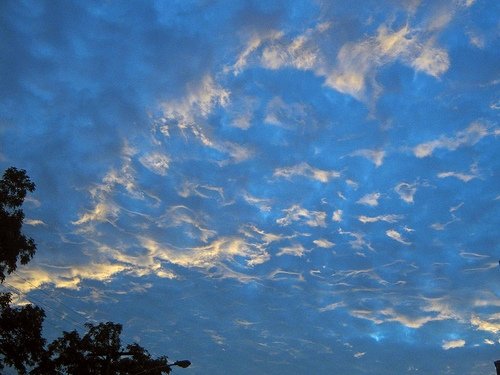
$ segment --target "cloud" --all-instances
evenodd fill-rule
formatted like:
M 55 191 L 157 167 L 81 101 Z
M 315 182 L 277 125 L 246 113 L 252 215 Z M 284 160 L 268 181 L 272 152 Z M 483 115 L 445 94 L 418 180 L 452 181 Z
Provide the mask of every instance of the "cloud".
M 445 230 L 447 226 L 460 220 L 459 218 L 452 214 L 451 216 L 452 216 L 451 220 L 448 221 L 444 223 L 440 223 L 438 222 L 431 224 L 431 226 L 430 227 L 435 230 L 440 231 Z
M 364 248 L 366 248 L 372 251 L 374 251 L 374 250 L 371 245 L 366 239 L 365 241 L 365 235 L 361 233 L 357 232 L 353 232 L 345 231 L 340 228 L 339 227 L 338 233 L 342 235 L 347 235 L 355 239 L 349 241 L 350 246 L 354 249 L 356 250 L 360 250 Z
M 187 268 L 193 267 L 208 270 L 213 267 L 217 268 L 218 272 L 227 277 L 234 277 L 238 278 L 238 274 L 231 271 L 224 263 L 226 262 L 233 263 L 237 257 L 241 258 L 245 260 L 245 266 L 250 267 L 267 262 L 270 258 L 269 254 L 261 247 L 247 242 L 240 238 L 236 237 L 221 237 L 204 246 L 180 249 L 167 245 L 162 244 L 151 238 L 140 236 L 138 238 L 142 247 L 148 251 L 150 256 L 157 259 L 167 261 L 173 264 Z
M 314 70 L 320 61 L 319 50 L 315 42 L 314 37 L 317 33 L 322 33 L 329 28 L 329 23 L 323 23 L 312 29 L 308 29 L 302 34 L 296 37 L 289 43 L 280 38 L 276 38 L 262 51 L 261 60 L 261 65 L 266 68 L 274 70 L 286 67 L 292 67 L 301 70 Z
M 266 212 L 270 212 L 272 208 L 271 203 L 272 203 L 270 199 L 260 198 L 258 198 L 249 194 L 249 193 L 245 192 L 243 195 L 243 199 L 249 204 L 257 206 L 261 211 Z
M 336 171 L 331 171 L 323 170 L 311 167 L 308 163 L 304 162 L 297 165 L 290 167 L 281 168 L 277 168 L 274 172 L 273 177 L 281 177 L 285 178 L 290 179 L 295 176 L 302 176 L 310 178 L 318 181 L 323 183 L 327 183 L 331 179 L 340 177 L 340 173 Z
M 357 150 L 350 154 L 348 155 L 353 156 L 360 156 L 365 158 L 371 161 L 377 168 L 383 165 L 383 161 L 386 154 L 387 153 L 383 150 L 382 150 L 360 149 L 362 150 Z
M 464 347 L 466 343 L 466 341 L 462 339 L 459 339 L 457 340 L 443 341 L 442 348 L 445 350 L 453 349 L 458 348 Z
M 390 215 L 381 215 L 373 217 L 364 216 L 364 215 L 358 217 L 358 220 L 363 223 L 372 223 L 381 221 L 389 223 L 394 223 L 402 219 L 402 215 L 388 214 Z
M 319 309 L 320 312 L 332 311 L 346 306 L 346 305 L 343 301 L 339 302 L 333 303 Z
M 470 170 L 469 174 L 467 174 L 459 172 L 444 172 L 438 173 L 438 177 L 440 178 L 444 178 L 453 177 L 458 179 L 466 183 L 476 178 L 480 177 L 480 175 L 478 171 L 477 164 L 473 164 L 470 169 Z
M 493 333 L 494 334 L 498 334 L 500 331 L 500 314 L 494 314 L 486 320 L 480 318 L 479 316 L 473 315 L 470 320 L 471 324 L 476 327 L 476 330 L 479 330 Z
M 166 214 L 162 216 L 157 224 L 159 228 L 174 227 L 178 227 L 186 224 L 195 228 L 200 233 L 196 236 L 192 236 L 205 243 L 212 237 L 216 236 L 217 231 L 206 228 L 205 219 L 200 215 L 195 214 L 192 210 L 185 206 L 173 206 L 168 209 Z M 187 235 L 192 234 L 188 230 Z
M 238 56 L 235 63 L 231 66 L 225 68 L 225 72 L 229 72 L 232 71 L 234 75 L 238 75 L 246 68 L 249 59 L 255 51 L 259 49 L 264 42 L 269 41 L 278 40 L 284 36 L 282 32 L 272 30 L 267 32 L 262 35 L 257 35 L 255 34 L 250 37 L 245 48 Z
M 293 222 L 303 222 L 307 225 L 311 227 L 326 227 L 326 213 L 321 211 L 310 211 L 297 205 L 293 205 L 289 208 L 282 211 L 286 213 L 285 217 L 275 220 L 279 225 L 284 226 L 290 225 Z
M 28 268 L 19 269 L 18 272 L 22 278 L 21 280 L 12 279 L 8 281 L 18 289 L 25 293 L 45 286 L 52 285 L 56 288 L 61 288 L 78 290 L 82 281 L 87 280 L 92 280 L 104 282 L 110 280 L 118 274 L 131 269 L 127 265 L 109 262 L 103 262 L 91 261 L 90 263 L 77 265 L 60 267 L 50 266 L 43 267 L 39 266 L 32 266 Z
M 293 244 L 295 245 L 280 248 L 279 253 L 278 251 L 277 256 L 288 255 L 294 256 L 301 257 L 305 254 L 306 250 L 302 244 Z
M 332 215 L 332 221 L 337 222 L 341 222 L 342 220 L 343 211 L 339 209 L 337 210 L 335 210 Z
M 336 245 L 334 243 L 329 241 L 325 239 L 318 239 L 313 241 L 313 243 L 317 246 L 321 248 L 330 248 Z
M 152 153 L 144 155 L 138 160 L 147 168 L 158 175 L 165 176 L 169 167 L 170 161 L 169 157 L 161 153 L 155 152 L 157 153 Z
M 394 189 L 401 199 L 407 203 L 411 204 L 414 203 L 414 196 L 417 190 L 416 185 L 417 184 L 411 184 L 404 182 L 402 182 L 397 185 Z
M 381 196 L 381 194 L 377 192 L 372 193 L 368 194 L 365 195 L 356 202 L 356 203 L 365 205 L 373 207 L 378 206 L 378 201 Z
M 35 219 L 26 219 L 23 221 L 23 225 L 24 224 L 32 226 L 38 226 L 42 225 L 45 226 L 46 224 L 43 220 Z
M 290 129 L 297 127 L 302 127 L 309 124 L 308 123 L 312 120 L 310 115 L 309 115 L 307 106 L 302 103 L 286 103 L 279 97 L 274 97 L 267 105 L 264 121 L 268 124 L 285 128 Z
M 433 76 L 438 77 L 449 69 L 449 60 L 447 52 L 443 49 L 435 46 L 434 38 L 428 38 L 422 42 L 424 34 L 416 30 L 411 30 L 408 24 L 395 31 L 382 24 L 377 30 L 377 35 L 357 42 L 349 42 L 343 45 L 338 54 L 336 68 L 327 76 L 326 84 L 340 92 L 348 94 L 360 100 L 364 101 L 371 97 L 377 98 L 382 90 L 381 86 L 377 83 L 375 78 L 377 71 L 381 66 L 398 61 L 410 66 L 416 70 Z
M 101 202 L 96 204 L 94 208 L 81 215 L 79 219 L 72 223 L 76 225 L 81 225 L 87 223 L 95 221 L 102 222 L 111 222 L 117 219 L 119 215 L 120 211 L 119 207 L 112 203 Z
M 200 184 L 193 182 L 185 181 L 180 187 L 177 192 L 181 197 L 186 198 L 191 196 L 195 196 L 207 199 L 214 199 L 222 201 L 225 201 L 224 189 L 222 187 L 207 185 Z
M 260 241 L 267 245 L 273 242 L 280 241 L 286 239 L 294 238 L 296 236 L 285 236 L 280 234 L 268 233 L 260 229 L 253 225 L 246 224 L 240 228 L 239 232 L 250 238 L 255 238 L 258 236 Z
M 386 235 L 391 238 L 398 242 L 399 242 L 405 245 L 411 245 L 411 243 L 405 240 L 400 233 L 396 231 L 391 229 L 386 231 Z
M 442 136 L 435 140 L 420 144 L 414 147 L 413 150 L 414 155 L 419 158 L 423 158 L 431 156 L 436 149 L 444 149 L 452 151 L 464 146 L 470 146 L 475 144 L 485 137 L 492 134 L 485 125 L 478 122 L 474 122 L 464 130 L 457 132 L 455 136 L 449 137 Z
M 173 123 L 182 129 L 193 128 L 193 132 L 203 140 L 203 134 L 196 134 L 196 118 L 207 118 L 212 112 L 216 106 L 226 106 L 229 102 L 230 92 L 219 85 L 214 81 L 213 77 L 209 75 L 205 75 L 202 80 L 194 84 L 188 85 L 187 93 L 184 97 L 171 101 L 166 102 L 162 104 L 164 120 L 168 123 Z
M 163 112 L 161 122 L 161 133 L 168 137 L 170 133 L 169 127 L 176 126 L 186 137 L 188 132 L 196 139 L 201 142 L 202 145 L 229 155 L 232 162 L 238 163 L 251 157 L 253 153 L 250 149 L 238 143 L 227 141 L 222 141 L 212 135 L 207 120 L 216 108 L 226 108 L 230 102 L 230 91 L 215 82 L 212 76 L 206 74 L 201 81 L 188 86 L 186 95 L 181 98 L 165 102 L 161 106 Z M 221 164 L 227 164 L 227 160 Z

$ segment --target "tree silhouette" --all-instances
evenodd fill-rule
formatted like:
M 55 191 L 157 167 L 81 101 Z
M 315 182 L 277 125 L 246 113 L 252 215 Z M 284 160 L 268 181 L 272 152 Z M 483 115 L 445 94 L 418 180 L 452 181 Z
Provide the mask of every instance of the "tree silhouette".
M 19 374 L 43 375 L 49 374 L 95 375 L 130 375 L 149 374 L 153 375 L 170 374 L 173 365 L 186 369 L 191 363 L 187 360 L 170 363 L 165 355 L 154 359 L 146 350 L 136 343 L 130 344 L 123 348 L 121 342 L 122 325 L 110 322 L 97 324 L 85 323 L 87 331 L 82 338 L 77 331 L 65 332 L 58 338 L 46 346 L 46 341 L 42 336 L 42 326 L 45 315 L 44 310 L 31 304 L 19 307 L 11 307 L 11 293 L 0 293 L 0 371 L 7 366 L 16 369 Z M 0 283 L 4 282 L 6 275 L 16 271 L 18 259 L 22 265 L 31 260 L 36 250 L 35 242 L 21 233 L 24 214 L 21 208 L 27 193 L 34 191 L 35 185 L 29 178 L 25 171 L 11 167 L 6 170 L 0 182 Z
M 22 265 L 29 262 L 33 256 L 36 250 L 36 246 L 34 240 L 25 236 L 21 232 L 22 225 L 24 218 L 24 214 L 20 207 L 23 203 L 27 193 L 34 191 L 35 185 L 27 175 L 25 170 L 19 170 L 12 166 L 5 171 L 0 182 L 0 283 L 4 281 L 7 272 L 9 274 L 16 270 L 18 259 Z
M 181 361 L 169 363 L 167 357 L 163 356 L 155 359 L 146 350 L 136 343 L 129 344 L 126 348 L 122 348 L 120 336 L 122 331 L 122 325 L 110 322 L 95 325 L 86 323 L 87 333 L 81 338 L 77 331 L 64 332 L 62 336 L 50 344 L 38 364 L 30 373 L 34 375 L 50 374 L 72 374 L 107 375 L 111 374 L 128 375 L 149 374 L 154 375 L 169 374 L 174 366 L 186 367 L 190 365 L 190 361 Z
M 28 305 L 21 307 L 10 307 L 11 297 L 10 293 L 0 294 L 0 370 L 4 369 L 5 365 L 15 368 L 19 374 L 26 374 L 26 367 L 34 365 L 40 361 L 44 353 L 44 347 L 45 341 L 42 337 L 42 323 L 45 316 L 44 311 L 40 308 L 32 305 Z

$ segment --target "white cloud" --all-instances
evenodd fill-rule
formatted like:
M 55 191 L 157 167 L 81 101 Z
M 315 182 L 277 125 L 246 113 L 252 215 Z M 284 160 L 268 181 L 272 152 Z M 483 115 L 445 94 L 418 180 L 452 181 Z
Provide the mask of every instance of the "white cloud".
M 346 305 L 345 303 L 341 301 L 342 302 L 338 302 L 330 304 L 324 307 L 319 309 L 320 312 L 332 311 L 342 307 L 345 307 Z
M 279 97 L 274 97 L 267 105 L 264 122 L 268 124 L 289 129 L 300 126 L 304 126 L 311 121 L 311 116 L 309 116 L 306 105 L 301 103 L 286 103 Z
M 167 210 L 166 214 L 161 217 L 160 222 L 157 223 L 158 227 L 162 228 L 169 227 L 178 227 L 182 225 L 189 225 L 196 229 L 196 233 L 193 234 L 191 229 L 186 234 L 192 237 L 196 238 L 205 243 L 211 238 L 215 236 L 217 232 L 213 230 L 206 228 L 205 219 L 203 215 L 195 214 L 190 208 L 183 206 L 172 206 Z
M 476 316 L 472 316 L 470 320 L 471 324 L 476 327 L 477 330 L 480 330 L 493 333 L 494 334 L 498 334 L 500 331 L 500 314 L 496 314 L 492 316 L 487 320 L 481 319 L 480 317 Z
M 17 270 L 22 279 L 16 279 L 8 280 L 12 285 L 23 292 L 27 292 L 34 289 L 38 289 L 46 285 L 50 284 L 57 288 L 73 289 L 75 290 L 79 289 L 81 282 L 85 280 L 94 280 L 104 282 L 109 280 L 114 276 L 119 273 L 129 270 L 130 266 L 122 264 L 107 262 L 102 262 L 92 261 L 91 263 L 62 267 L 50 267 L 32 266 Z
M 227 107 L 230 102 L 230 92 L 215 82 L 211 75 L 206 75 L 201 81 L 188 87 L 186 95 L 179 99 L 166 102 L 162 104 L 163 114 L 161 121 L 166 127 L 177 126 L 184 135 L 187 130 L 205 146 L 230 155 L 231 161 L 237 163 L 247 159 L 253 155 L 253 152 L 244 146 L 236 143 L 219 141 L 211 134 L 206 120 L 216 107 Z M 221 164 L 227 164 L 229 161 L 225 161 Z M 169 132 L 165 133 L 168 137 Z
M 378 201 L 381 196 L 381 194 L 377 192 L 375 192 L 373 193 L 367 194 L 365 195 L 356 202 L 356 203 L 365 205 L 369 206 L 374 207 L 378 205 Z
M 286 67 L 292 67 L 301 70 L 314 70 L 317 66 L 321 58 L 319 49 L 316 44 L 314 38 L 315 34 L 325 32 L 329 27 L 329 23 L 321 23 L 316 28 L 306 30 L 306 32 L 294 38 L 291 42 L 287 42 L 282 39 L 275 38 L 263 51 L 261 57 L 261 63 L 265 68 L 274 70 Z
M 225 262 L 234 262 L 237 257 L 245 260 L 245 266 L 250 267 L 267 262 L 270 258 L 269 254 L 260 246 L 246 242 L 242 238 L 234 237 L 221 237 L 204 246 L 180 249 L 164 244 L 158 242 L 151 238 L 140 236 L 138 238 L 143 248 L 147 250 L 150 256 L 161 261 L 167 261 L 176 265 L 188 268 L 201 268 L 208 271 L 213 267 L 226 277 L 232 277 L 239 278 L 238 274 L 229 269 Z M 245 274 L 241 280 L 248 278 Z
M 453 171 L 439 173 L 438 176 L 440 178 L 444 178 L 453 177 L 458 179 L 464 182 L 468 182 L 476 178 L 480 177 L 479 170 L 478 172 L 477 164 L 473 164 L 470 169 L 469 174 L 458 172 L 451 172 Z
M 245 48 L 238 56 L 235 63 L 230 67 L 225 67 L 225 72 L 232 71 L 234 75 L 238 75 L 246 68 L 249 59 L 253 53 L 261 47 L 263 43 L 267 41 L 271 41 L 280 39 L 284 33 L 272 30 L 267 33 L 263 35 L 253 35 L 247 43 Z
M 416 185 L 417 184 L 411 184 L 403 182 L 397 185 L 394 190 L 395 190 L 402 200 L 409 204 L 414 203 L 414 196 L 417 190 Z
M 447 222 L 443 223 L 436 222 L 436 223 L 431 224 L 431 226 L 430 227 L 435 230 L 440 231 L 445 230 L 447 226 L 455 222 L 459 221 L 459 220 L 456 216 L 452 214 L 452 219 Z
M 390 215 L 381 215 L 373 217 L 370 217 L 362 215 L 358 217 L 358 220 L 363 223 L 372 223 L 381 221 L 389 223 L 394 223 L 401 219 L 402 219 L 402 215 L 388 214 Z
M 465 340 L 459 339 L 457 340 L 443 341 L 442 348 L 445 350 L 453 349 L 458 348 L 464 347 L 466 343 Z
M 243 199 L 249 204 L 257 206 L 261 211 L 266 212 L 270 212 L 272 208 L 271 205 L 271 200 L 269 199 L 262 198 L 258 198 L 249 194 L 245 192 L 243 195 Z
M 152 153 L 144 155 L 139 159 L 142 165 L 158 175 L 165 176 L 169 167 L 170 162 L 170 158 L 163 154 L 156 152 L 157 153 Z
M 247 224 L 241 227 L 239 231 L 241 233 L 247 237 L 254 238 L 258 235 L 259 239 L 266 245 L 267 245 L 273 242 L 280 241 L 284 239 L 290 239 L 296 236 L 284 236 L 280 234 L 268 233 L 260 229 L 253 225 Z
M 337 63 L 335 68 L 327 77 L 326 84 L 340 92 L 348 94 L 360 100 L 365 100 L 371 97 L 377 97 L 382 89 L 374 78 L 379 67 L 397 61 L 401 62 L 427 74 L 437 77 L 444 73 L 449 68 L 449 59 L 446 51 L 435 46 L 434 38 L 428 36 L 424 43 L 420 39 L 426 34 L 416 29 L 412 31 L 408 24 L 396 31 L 390 30 L 386 25 L 382 25 L 378 28 L 376 36 L 367 38 L 355 43 L 346 43 L 340 50 L 337 56 Z
M 109 202 L 100 202 L 95 205 L 94 209 L 88 211 L 82 215 L 80 217 L 77 221 L 71 222 L 76 225 L 80 225 L 91 222 L 96 221 L 100 222 L 113 221 L 119 216 L 120 210 L 118 206 L 113 203 Z
M 452 137 L 448 137 L 442 136 L 435 140 L 420 144 L 413 148 L 414 155 L 419 158 L 429 157 L 437 149 L 445 149 L 452 151 L 464 146 L 470 146 L 475 144 L 485 137 L 494 133 L 490 132 L 486 126 L 478 122 L 474 122 L 466 129 L 458 132 Z
M 303 246 L 302 244 L 294 244 L 294 245 L 286 247 L 282 247 L 277 254 L 277 256 L 288 255 L 294 256 L 301 257 L 305 254 L 306 250 Z
M 38 219 L 25 219 L 23 222 L 24 224 L 32 226 L 37 226 L 41 225 L 45 226 L 47 224 L 43 221 Z
M 308 163 L 304 162 L 297 165 L 291 167 L 277 168 L 274 172 L 273 177 L 281 177 L 289 179 L 295 176 L 303 176 L 319 181 L 323 183 L 327 183 L 331 179 L 340 177 L 340 173 L 337 171 L 331 171 L 323 170 L 311 167 Z
M 181 197 L 186 198 L 190 196 L 197 196 L 202 198 L 211 199 L 215 199 L 225 201 L 224 193 L 224 189 L 221 187 L 208 185 L 204 185 L 192 182 L 187 181 L 182 184 L 177 192 Z
M 399 242 L 405 245 L 411 245 L 411 243 L 405 240 L 400 233 L 396 231 L 391 229 L 386 231 L 386 235 L 391 238 L 398 242 Z
M 341 222 L 342 220 L 343 211 L 339 209 L 337 210 L 335 210 L 332 215 L 332 221 L 337 222 Z
M 443 49 L 433 46 L 434 42 L 432 39 L 425 44 L 427 45 L 421 45 L 417 47 L 418 54 L 413 60 L 410 65 L 418 71 L 422 71 L 426 73 L 435 77 L 438 77 L 448 70 L 450 63 L 448 53 Z
M 466 174 L 459 172 L 442 172 L 438 174 L 439 179 L 440 178 L 444 178 L 453 177 L 458 179 L 464 182 L 468 182 L 478 177 L 477 175 Z
M 318 239 L 313 241 L 313 243 L 317 246 L 321 248 L 330 248 L 336 245 L 334 243 L 329 241 L 325 239 Z
M 383 164 L 383 160 L 386 154 L 387 153 L 383 150 L 382 150 L 360 149 L 362 150 L 357 150 L 350 154 L 348 155 L 353 156 L 360 156 L 365 158 L 371 161 L 377 168 L 381 166 Z
M 340 228 L 339 227 L 338 233 L 342 235 L 347 235 L 355 239 L 349 241 L 350 246 L 354 249 L 356 250 L 360 250 L 366 247 L 368 249 L 372 251 L 374 251 L 371 245 L 368 241 L 365 240 L 365 238 L 364 234 L 357 232 L 353 232 L 345 231 Z
M 298 221 L 303 222 L 307 225 L 313 227 L 326 227 L 326 213 L 321 211 L 310 211 L 297 205 L 293 205 L 289 208 L 282 211 L 286 213 L 285 217 L 276 220 L 277 223 L 282 226 L 286 226 Z

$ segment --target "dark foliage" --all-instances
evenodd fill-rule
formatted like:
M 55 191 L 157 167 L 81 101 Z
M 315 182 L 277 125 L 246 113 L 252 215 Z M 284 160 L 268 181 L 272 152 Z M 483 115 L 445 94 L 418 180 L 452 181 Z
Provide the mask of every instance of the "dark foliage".
M 185 368 L 191 364 L 187 360 L 168 363 L 167 357 L 152 358 L 148 351 L 135 343 L 122 347 L 120 336 L 122 331 L 122 325 L 110 322 L 94 325 L 89 323 L 85 324 L 87 331 L 82 338 L 77 331 L 66 332 L 47 346 L 46 341 L 42 336 L 42 326 L 45 314 L 42 308 L 31 305 L 11 307 L 11 293 L 0 293 L 0 371 L 7 366 L 15 369 L 20 374 L 44 375 L 49 374 L 94 375 L 130 375 L 149 374 L 153 375 L 170 374 L 172 365 Z M 22 265 L 28 263 L 36 251 L 35 242 L 21 233 L 24 214 L 21 208 L 27 193 L 35 190 L 35 184 L 31 182 L 25 171 L 12 167 L 6 170 L 0 182 L 0 283 L 4 282 L 6 275 L 16 271 L 18 259 Z
M 32 305 L 28 305 L 20 307 L 10 307 L 11 297 L 10 293 L 0 294 L 0 371 L 6 365 L 15 368 L 19 374 L 25 374 L 27 367 L 31 367 L 40 361 L 44 353 L 44 349 L 45 341 L 42 337 L 42 324 L 45 316 L 44 311 L 40 308 Z
M 135 343 L 122 347 L 120 337 L 122 326 L 111 322 L 96 324 L 86 324 L 88 331 L 82 338 L 77 331 L 64 332 L 62 336 L 51 343 L 35 368 L 30 373 L 34 375 L 50 374 L 99 374 L 128 375 L 149 374 L 154 375 L 169 374 L 173 365 L 183 367 L 181 363 L 185 362 L 188 367 L 189 361 L 180 361 L 169 365 L 167 357 L 152 358 L 148 351 Z
M 35 185 L 28 177 L 25 170 L 21 170 L 11 167 L 5 171 L 0 182 L 0 279 L 1 283 L 5 279 L 6 273 L 9 274 L 16 270 L 18 260 L 22 264 L 28 263 L 33 256 L 36 250 L 36 246 L 34 240 L 23 235 L 21 231 L 24 218 L 24 214 L 20 207 L 23 203 L 27 193 L 34 191 Z

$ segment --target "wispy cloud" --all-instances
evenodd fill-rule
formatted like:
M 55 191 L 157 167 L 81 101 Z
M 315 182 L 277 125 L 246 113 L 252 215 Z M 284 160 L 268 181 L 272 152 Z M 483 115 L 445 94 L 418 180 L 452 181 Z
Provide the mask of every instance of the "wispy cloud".
M 386 156 L 386 151 L 382 150 L 361 149 L 355 151 L 348 155 L 353 156 L 358 156 L 363 157 L 371 161 L 377 168 L 383 165 L 383 161 L 385 156 Z
M 442 172 L 438 173 L 438 177 L 440 178 L 444 178 L 453 177 L 458 179 L 464 182 L 468 182 L 472 180 L 480 177 L 480 175 L 478 169 L 477 164 L 473 164 L 470 169 L 468 174 L 466 173 L 448 171 L 450 172 Z
M 391 229 L 386 231 L 386 235 L 396 241 L 401 243 L 405 245 L 411 245 L 411 242 L 409 242 L 403 238 L 403 237 L 400 233 L 395 230 Z
M 466 341 L 462 339 L 459 339 L 455 340 L 443 341 L 442 347 L 444 350 L 448 350 L 453 349 L 464 347 L 466 343 Z
M 43 226 L 47 225 L 43 220 L 35 219 L 25 219 L 23 222 L 24 224 L 32 226 L 38 226 L 42 225 Z
M 149 169 L 153 172 L 160 175 L 165 176 L 169 167 L 170 159 L 169 157 L 161 153 L 155 152 L 157 153 L 152 153 L 141 156 L 139 160 L 145 167 Z
M 325 239 L 317 239 L 312 242 L 317 246 L 321 248 L 330 248 L 336 245 L 332 242 Z
M 296 244 L 280 248 L 279 253 L 278 251 L 277 256 L 289 255 L 294 256 L 301 257 L 305 255 L 306 250 L 302 244 Z
M 400 183 L 394 188 L 395 192 L 399 195 L 401 199 L 407 203 L 411 204 L 414 203 L 414 196 L 417 191 L 416 184 L 412 184 L 404 182 Z
M 500 331 L 500 314 L 495 314 L 487 319 L 482 319 L 481 317 L 474 315 L 471 317 L 470 322 L 478 330 L 490 332 L 497 335 Z
M 290 208 L 282 210 L 287 214 L 284 217 L 276 220 L 277 223 L 282 226 L 287 226 L 294 222 L 303 222 L 307 225 L 311 227 L 326 227 L 326 213 L 321 211 L 311 211 L 301 207 L 298 205 L 292 205 Z
M 335 210 L 332 215 L 332 221 L 336 222 L 340 222 L 342 221 L 343 211 L 339 209 L 337 210 Z
M 326 84 L 339 91 L 350 95 L 360 100 L 366 100 L 371 97 L 377 97 L 383 89 L 375 79 L 378 68 L 398 60 L 410 66 L 418 71 L 422 71 L 437 78 L 449 69 L 449 58 L 445 49 L 436 46 L 432 38 L 423 39 L 423 35 L 418 30 L 412 30 L 408 24 L 395 31 L 391 30 L 388 26 L 383 24 L 377 30 L 377 36 L 368 37 L 361 41 L 346 43 L 340 50 L 337 56 L 337 63 L 335 69 L 327 77 Z
M 364 248 L 366 248 L 372 251 L 374 251 L 374 250 L 369 241 L 366 240 L 364 234 L 357 232 L 355 232 L 345 231 L 339 228 L 338 233 L 342 235 L 347 235 L 355 239 L 349 241 L 350 246 L 354 249 L 357 250 L 361 250 Z
M 376 192 L 372 193 L 370 193 L 365 195 L 356 202 L 356 203 L 365 205 L 373 207 L 378 206 L 379 202 L 377 201 L 380 199 L 381 195 L 380 193 Z
M 413 148 L 413 152 L 416 157 L 422 158 L 431 156 L 436 149 L 445 149 L 451 151 L 453 151 L 461 147 L 474 145 L 483 138 L 491 134 L 487 126 L 479 122 L 474 122 L 464 130 L 458 132 L 452 137 L 441 136 L 438 139 L 423 143 L 418 145 Z
M 363 216 L 365 215 L 358 216 L 358 220 L 363 223 L 373 223 L 381 221 L 389 223 L 394 223 L 402 219 L 403 217 L 402 215 L 390 214 L 386 215 L 380 215 L 373 217 Z
M 289 179 L 295 176 L 302 176 L 306 177 L 325 183 L 332 179 L 340 177 L 340 172 L 331 170 L 330 171 L 318 169 L 311 166 L 308 163 L 304 162 L 297 165 L 290 167 L 281 168 L 277 168 L 274 172 L 274 177 L 280 177 Z

